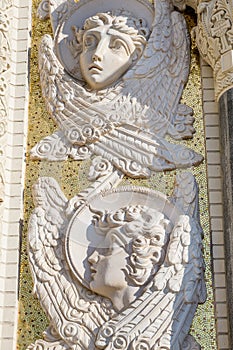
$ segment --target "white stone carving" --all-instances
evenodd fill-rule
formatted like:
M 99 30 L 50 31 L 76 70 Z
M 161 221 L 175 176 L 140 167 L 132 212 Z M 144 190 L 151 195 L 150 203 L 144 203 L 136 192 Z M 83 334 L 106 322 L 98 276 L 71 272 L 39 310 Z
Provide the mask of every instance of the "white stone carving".
M 34 189 L 35 208 L 30 220 L 29 231 L 29 253 L 30 263 L 34 278 L 34 290 L 50 321 L 44 340 L 39 340 L 29 346 L 30 350 L 42 349 L 65 350 L 118 349 L 124 350 L 152 349 L 195 350 L 201 348 L 188 333 L 197 305 L 205 301 L 204 265 L 202 255 L 202 230 L 200 226 L 198 212 L 198 190 L 193 176 L 189 172 L 177 176 L 173 198 L 169 199 L 162 193 L 141 187 L 121 187 L 109 190 L 113 183 L 111 178 L 107 182 L 106 178 L 113 175 L 112 171 L 106 173 L 107 163 L 100 160 L 91 165 L 98 169 L 103 167 L 103 178 L 97 170 L 98 179 L 94 187 L 68 201 L 53 178 L 40 178 Z M 105 184 L 107 190 L 103 191 Z
M 233 22 L 233 6 L 231 1 L 221 0 L 211 0 L 213 1 L 200 3 L 197 9 L 198 17 L 198 24 L 194 31 L 198 48 L 204 60 L 212 67 L 215 83 L 215 95 L 217 101 L 225 91 L 233 87 L 233 54 L 232 56 L 233 48 L 233 32 L 232 28 Z
M 80 161 L 93 156 L 89 172 L 92 185 L 68 201 L 54 179 L 42 177 L 34 187 L 34 201 L 36 207 L 31 217 L 29 227 L 29 259 L 34 278 L 34 290 L 51 323 L 43 338 L 30 345 L 28 349 L 60 350 L 65 349 L 83 350 L 106 349 L 136 350 L 143 349 L 169 349 L 173 350 L 200 349 L 199 344 L 188 333 L 197 305 L 205 301 L 204 266 L 202 255 L 202 230 L 199 222 L 198 205 L 198 190 L 192 173 L 178 175 L 172 198 L 143 187 L 116 187 L 125 174 L 134 177 L 149 177 L 152 172 L 199 165 L 203 157 L 181 144 L 173 144 L 166 140 L 166 136 L 178 140 L 191 138 L 194 132 L 191 108 L 180 103 L 183 88 L 188 76 L 189 66 L 189 43 L 185 21 L 168 0 L 157 0 L 154 6 L 143 0 L 118 1 L 88 0 L 75 1 L 43 0 L 38 10 L 39 16 L 44 19 L 50 16 L 55 38 L 45 35 L 40 46 L 39 65 L 42 89 L 48 110 L 58 126 L 58 130 L 38 143 L 31 151 L 32 157 L 41 159 L 64 160 L 69 156 Z
M 202 160 L 202 156 L 182 145 L 173 144 L 165 140 L 166 134 L 176 140 L 191 138 L 194 133 L 192 111 L 190 107 L 179 103 L 189 70 L 189 41 L 185 21 L 181 14 L 173 10 L 173 6 L 166 0 L 157 0 L 156 12 L 149 2 L 140 0 L 122 1 L 115 2 L 95 0 L 71 1 L 51 3 L 50 12 L 54 30 L 54 41 L 48 34 L 43 38 L 40 48 L 39 62 L 42 90 L 48 110 L 58 126 L 59 131 L 39 142 L 32 150 L 32 156 L 39 159 L 62 160 L 70 156 L 76 159 L 83 159 L 93 154 L 107 159 L 122 172 L 133 177 L 148 177 L 154 171 L 161 171 L 198 165 Z M 96 15 L 96 8 L 100 11 Z

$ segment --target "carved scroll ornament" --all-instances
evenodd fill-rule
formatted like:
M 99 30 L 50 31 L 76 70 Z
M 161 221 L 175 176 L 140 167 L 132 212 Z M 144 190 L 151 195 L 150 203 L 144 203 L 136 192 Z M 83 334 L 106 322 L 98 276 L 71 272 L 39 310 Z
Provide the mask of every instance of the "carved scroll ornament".
M 199 223 L 197 186 L 192 175 L 188 172 L 178 176 L 173 198 L 168 198 L 161 193 L 140 187 L 121 187 L 97 194 L 90 195 L 91 191 L 81 194 L 69 201 L 65 197 L 55 180 L 51 178 L 41 178 L 34 188 L 34 198 L 36 207 L 31 217 L 29 228 L 29 256 L 34 278 L 34 290 L 50 321 L 50 325 L 43 340 L 39 340 L 29 346 L 30 350 L 42 349 L 64 350 L 119 349 L 123 350 L 154 349 L 192 350 L 201 348 L 188 333 L 197 305 L 205 301 L 204 266 L 202 255 L 202 230 Z M 101 183 L 106 183 L 106 175 Z
M 54 160 L 64 160 L 69 156 L 75 159 L 85 159 L 93 155 L 101 156 L 107 159 L 122 172 L 132 177 L 149 177 L 151 172 L 183 168 L 199 164 L 203 157 L 182 144 L 173 144 L 164 139 L 166 135 L 176 140 L 191 138 L 194 133 L 192 111 L 190 107 L 180 103 L 183 87 L 187 80 L 189 69 L 189 42 L 185 20 L 181 14 L 173 9 L 173 5 L 167 0 L 159 0 L 155 2 L 155 10 L 149 2 L 140 0 L 127 1 L 127 10 L 125 2 L 105 2 L 97 0 L 83 0 L 76 3 L 72 0 L 58 3 L 51 1 L 49 6 L 55 39 L 47 35 L 43 38 L 40 48 L 39 65 L 42 89 L 48 111 L 58 126 L 59 130 L 41 141 L 33 148 L 31 153 L 34 158 Z M 44 1 L 40 8 L 40 17 L 48 16 L 48 2 Z M 98 14 L 93 8 L 99 9 Z
M 198 24 L 194 31 L 198 48 L 204 60 L 212 67 L 215 81 L 215 96 L 217 101 L 225 91 L 233 87 L 233 11 L 232 1 L 220 0 L 213 0 L 209 2 L 201 2 L 197 8 L 198 18 Z

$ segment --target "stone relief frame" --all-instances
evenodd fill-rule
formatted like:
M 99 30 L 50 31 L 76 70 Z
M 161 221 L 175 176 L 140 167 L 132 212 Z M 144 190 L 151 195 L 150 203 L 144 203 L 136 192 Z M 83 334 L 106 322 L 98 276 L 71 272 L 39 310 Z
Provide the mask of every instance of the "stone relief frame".
M 42 75 L 42 80 L 43 78 L 43 74 Z M 43 70 L 43 65 L 42 68 Z M 41 72 L 43 73 L 43 71 Z M 47 139 L 46 141 L 48 141 Z M 89 139 L 89 141 L 90 141 L 90 140 Z
M 19 6 L 22 6 L 22 2 L 21 5 Z

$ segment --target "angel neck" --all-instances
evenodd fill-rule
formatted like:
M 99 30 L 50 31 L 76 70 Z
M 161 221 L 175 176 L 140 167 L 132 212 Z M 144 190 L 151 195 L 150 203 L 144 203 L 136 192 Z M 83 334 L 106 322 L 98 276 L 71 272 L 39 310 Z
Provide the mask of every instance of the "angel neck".
M 116 311 L 121 311 L 129 306 L 134 300 L 140 296 L 142 292 L 141 290 L 142 288 L 137 287 L 139 286 L 127 286 L 127 288 L 120 290 L 115 291 L 111 294 L 110 298 Z

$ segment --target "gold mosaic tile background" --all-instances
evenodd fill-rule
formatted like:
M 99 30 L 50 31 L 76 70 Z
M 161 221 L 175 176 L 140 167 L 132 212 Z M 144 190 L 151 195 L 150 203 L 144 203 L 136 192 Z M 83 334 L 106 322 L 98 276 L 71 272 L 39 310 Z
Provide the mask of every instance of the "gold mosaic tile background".
M 70 198 L 89 185 L 85 179 L 88 169 L 88 162 L 67 161 L 63 162 L 31 161 L 28 155 L 27 159 L 25 191 L 24 193 L 25 199 L 24 230 L 22 239 L 21 260 L 20 290 L 19 299 L 20 307 L 18 337 L 18 350 L 25 350 L 30 343 L 41 337 L 48 323 L 45 315 L 41 308 L 37 299 L 32 294 L 33 286 L 27 256 L 27 226 L 29 217 L 33 209 L 32 193 L 31 192 L 32 186 L 40 176 L 51 176 L 55 178 L 68 198 Z M 203 350 L 212 350 L 217 349 L 216 342 L 212 285 L 210 247 L 206 168 L 204 163 L 198 167 L 190 169 L 196 177 L 199 187 L 201 221 L 205 236 L 204 241 L 204 253 L 206 264 L 206 275 L 208 299 L 204 305 L 199 306 L 192 327 L 192 333 L 201 345 Z M 28 151 L 43 137 L 52 133 L 56 127 L 46 111 L 40 88 L 37 60 L 38 44 L 42 36 L 47 33 L 52 33 L 48 21 L 44 22 L 37 19 L 36 10 L 41 0 L 33 0 L 33 9 L 32 43 L 30 75 L 31 79 L 30 90 L 29 122 L 28 145 Z M 182 142 L 205 156 L 204 139 L 204 130 L 202 117 L 199 57 L 194 44 L 192 44 L 192 56 L 190 77 L 183 95 L 183 101 L 194 109 L 196 134 L 192 140 Z M 156 189 L 166 194 L 171 195 L 175 177 L 178 171 L 154 174 L 150 180 L 134 180 L 127 178 L 123 182 L 137 185 L 142 185 Z M 190 28 L 194 26 L 194 16 L 186 12 L 186 18 Z

